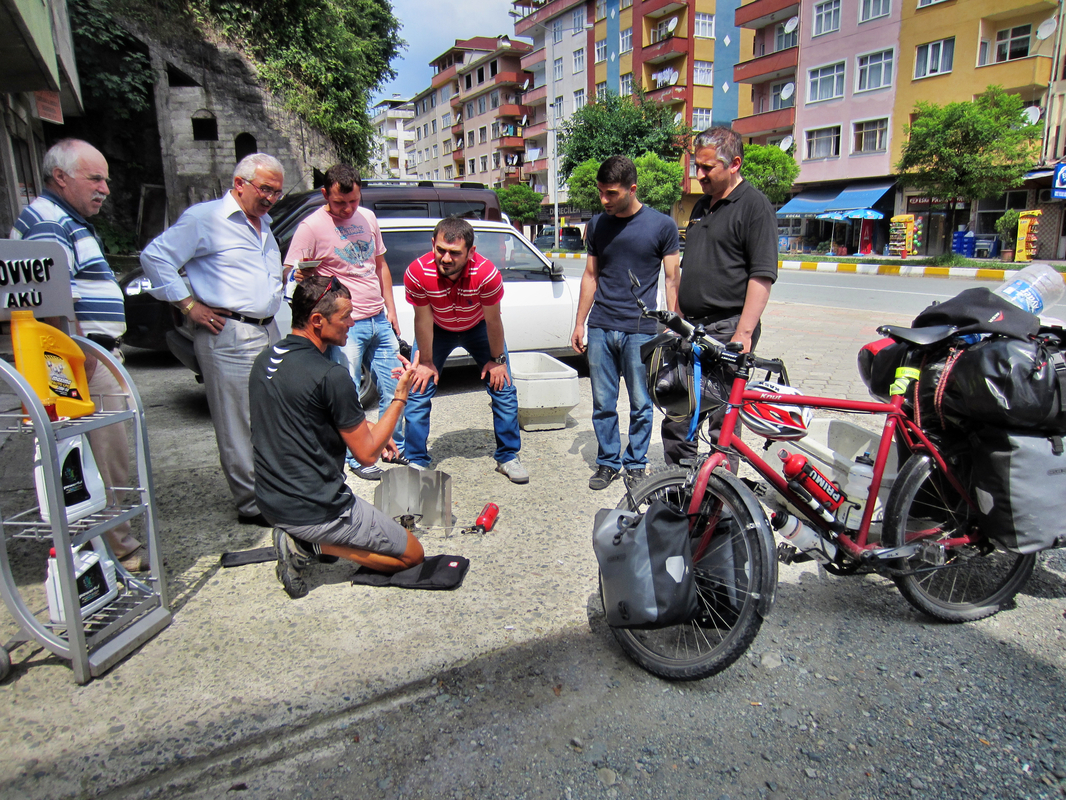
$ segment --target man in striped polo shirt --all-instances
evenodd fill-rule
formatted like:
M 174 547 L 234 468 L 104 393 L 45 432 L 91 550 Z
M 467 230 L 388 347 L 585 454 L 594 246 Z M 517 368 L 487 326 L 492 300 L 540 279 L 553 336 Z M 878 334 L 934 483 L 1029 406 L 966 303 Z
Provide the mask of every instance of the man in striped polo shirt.
M 42 172 L 46 184 L 43 194 L 22 210 L 10 238 L 32 241 L 54 242 L 63 247 L 68 259 L 77 332 L 108 349 L 121 360 L 120 339 L 126 329 L 122 292 L 105 258 L 94 228 L 86 219 L 98 214 L 109 193 L 108 165 L 103 155 L 86 141 L 65 138 L 52 146 L 43 157 Z M 115 503 L 112 486 L 129 486 L 129 452 L 125 424 L 99 428 L 89 433 L 93 455 L 108 491 L 108 502 Z M 120 386 L 110 371 L 90 356 L 85 361 L 89 393 L 102 411 L 126 410 L 127 404 Z M 133 572 L 149 569 L 148 552 L 131 534 L 129 521 L 104 534 L 112 550 L 126 569 Z
M 435 393 L 440 370 L 455 347 L 463 347 L 479 365 L 491 402 L 496 443 L 496 470 L 516 483 L 528 483 L 530 476 L 517 457 L 520 447 L 517 394 L 509 372 L 500 304 L 503 294 L 503 280 L 495 265 L 475 252 L 473 228 L 466 220 L 450 217 L 440 221 L 434 229 L 431 252 L 411 263 L 404 278 L 407 301 L 414 307 L 416 348 L 423 354 L 415 371 L 406 412 L 407 425 L 405 455 L 414 466 L 429 467 L 430 461 L 427 446 L 432 398 Z

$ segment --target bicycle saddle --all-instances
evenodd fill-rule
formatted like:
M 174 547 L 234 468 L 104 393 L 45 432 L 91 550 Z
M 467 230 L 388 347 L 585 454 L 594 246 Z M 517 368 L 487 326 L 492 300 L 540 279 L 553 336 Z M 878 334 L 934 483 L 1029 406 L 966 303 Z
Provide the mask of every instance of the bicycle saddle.
M 936 345 L 953 337 L 958 329 L 952 325 L 943 325 L 915 328 L 909 328 L 893 325 L 883 325 L 877 329 L 880 334 L 898 341 L 902 341 L 916 346 L 925 347 Z

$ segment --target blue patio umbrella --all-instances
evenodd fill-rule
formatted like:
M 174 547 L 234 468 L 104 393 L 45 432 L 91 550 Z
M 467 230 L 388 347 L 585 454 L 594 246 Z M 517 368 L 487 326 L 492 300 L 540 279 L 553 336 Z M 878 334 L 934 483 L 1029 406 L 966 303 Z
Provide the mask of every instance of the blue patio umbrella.
M 864 208 L 862 209 L 855 209 L 845 212 L 845 216 L 850 219 L 860 219 L 879 220 L 884 218 L 884 214 L 875 210 L 868 208 Z
M 830 220 L 836 222 L 849 222 L 848 217 L 842 212 L 835 211 L 831 212 L 825 212 L 817 215 L 816 219 L 823 220 Z

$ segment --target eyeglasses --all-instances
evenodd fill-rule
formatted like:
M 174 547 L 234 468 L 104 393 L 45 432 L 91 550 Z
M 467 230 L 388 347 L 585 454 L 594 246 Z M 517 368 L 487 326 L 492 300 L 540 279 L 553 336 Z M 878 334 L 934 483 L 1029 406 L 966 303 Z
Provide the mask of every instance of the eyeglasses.
M 246 184 L 251 186 L 261 196 L 265 199 L 273 201 L 280 197 L 283 193 L 283 189 L 276 189 L 266 186 L 257 186 L 250 181 L 245 181 Z
M 317 298 L 312 306 L 312 311 L 328 292 L 341 289 L 341 284 L 335 276 L 332 276 L 330 281 L 326 288 Z

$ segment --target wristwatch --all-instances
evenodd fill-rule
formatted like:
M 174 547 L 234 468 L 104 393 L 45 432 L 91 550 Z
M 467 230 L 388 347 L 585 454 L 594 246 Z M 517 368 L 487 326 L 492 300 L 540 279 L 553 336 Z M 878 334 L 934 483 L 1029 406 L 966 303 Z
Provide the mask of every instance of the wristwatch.
M 195 298 L 191 298 L 187 305 L 179 306 L 179 309 L 183 315 L 188 316 L 194 306 L 196 302 Z
M 503 353 L 493 359 L 495 363 L 503 365 L 507 363 L 507 358 L 506 353 Z

